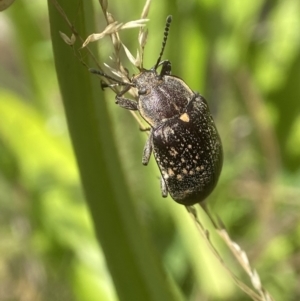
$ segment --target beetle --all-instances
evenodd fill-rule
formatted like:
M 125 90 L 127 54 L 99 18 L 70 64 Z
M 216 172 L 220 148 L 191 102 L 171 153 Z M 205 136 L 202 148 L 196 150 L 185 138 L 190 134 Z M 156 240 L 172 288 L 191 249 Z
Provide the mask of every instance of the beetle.
M 156 64 L 149 70 L 140 67 L 140 73 L 132 77 L 130 82 L 123 82 L 95 69 L 90 69 L 91 72 L 115 81 L 117 85 L 122 85 L 126 87 L 115 97 L 116 103 L 123 109 L 138 111 L 141 116 L 150 126 L 150 133 L 145 145 L 142 158 L 142 164 L 147 165 L 153 153 L 161 174 L 161 186 L 162 196 L 166 198 L 169 193 L 176 202 L 188 206 L 201 202 L 212 192 L 216 185 L 222 168 L 223 157 L 222 144 L 207 103 L 203 96 L 194 91 L 180 78 L 171 74 L 171 62 L 167 60 L 161 60 L 165 48 L 172 16 L 167 16 L 161 51 Z M 138 96 L 137 101 L 124 97 L 125 93 L 132 88 L 136 88 Z M 156 71 L 161 66 L 161 72 Z

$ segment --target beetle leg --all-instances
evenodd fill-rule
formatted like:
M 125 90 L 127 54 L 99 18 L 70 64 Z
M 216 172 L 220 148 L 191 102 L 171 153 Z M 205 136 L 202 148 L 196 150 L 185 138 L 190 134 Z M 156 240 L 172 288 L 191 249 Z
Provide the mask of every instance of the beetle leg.
M 131 99 L 123 97 L 121 97 L 133 87 L 129 85 L 122 90 L 122 91 L 116 95 L 115 99 L 115 103 L 119 105 L 121 107 L 128 110 L 134 110 L 132 111 L 138 110 L 137 102 Z
M 152 130 L 150 130 L 150 134 L 147 140 L 143 151 L 142 162 L 143 165 L 147 165 L 149 162 L 152 151 Z
M 128 98 L 124 98 L 119 96 L 116 96 L 115 101 L 116 99 L 116 104 L 117 104 L 121 107 L 128 110 L 134 110 L 132 111 L 138 110 L 137 103 L 137 102 Z
M 139 130 L 143 132 L 147 132 L 151 130 L 151 127 L 148 127 L 140 126 Z
M 160 180 L 160 185 L 162 194 L 162 198 L 163 196 L 164 198 L 168 196 L 168 190 L 164 179 L 163 178 L 162 176 Z

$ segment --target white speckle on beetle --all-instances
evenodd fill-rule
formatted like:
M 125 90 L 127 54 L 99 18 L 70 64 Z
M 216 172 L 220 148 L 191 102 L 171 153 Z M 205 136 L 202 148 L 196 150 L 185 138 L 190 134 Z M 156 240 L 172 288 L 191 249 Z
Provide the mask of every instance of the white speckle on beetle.
M 176 157 L 176 156 L 178 153 L 174 147 L 171 147 L 170 151 L 169 152 L 171 156 Z
M 180 175 L 178 175 L 176 176 L 177 180 L 181 181 L 182 180 L 182 176 Z
M 163 178 L 166 180 L 170 177 L 169 176 L 165 171 L 162 171 Z
M 169 177 L 170 175 L 170 177 L 175 175 L 174 171 L 170 168 L 168 168 L 168 172 L 167 170 Z

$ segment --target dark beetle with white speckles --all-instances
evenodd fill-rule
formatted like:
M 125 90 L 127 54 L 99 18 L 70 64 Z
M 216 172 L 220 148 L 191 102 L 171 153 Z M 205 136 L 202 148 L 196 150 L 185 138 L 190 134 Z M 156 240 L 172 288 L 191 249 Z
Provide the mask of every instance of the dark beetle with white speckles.
M 151 127 L 149 136 L 145 146 L 142 161 L 144 165 L 148 164 L 152 151 L 161 173 L 161 184 L 162 196 L 166 197 L 169 193 L 176 202 L 186 205 L 192 205 L 202 201 L 212 192 L 216 185 L 221 171 L 223 158 L 221 141 L 208 107 L 206 100 L 200 95 L 191 90 L 183 80 L 171 74 L 171 63 L 167 60 L 161 62 L 161 59 L 166 42 L 169 28 L 172 18 L 168 15 L 162 50 L 155 66 L 149 70 L 142 69 L 140 73 L 132 78 L 130 83 L 120 83 L 128 87 L 116 97 L 116 102 L 120 107 L 130 110 L 138 110 L 140 114 Z M 132 87 L 136 88 L 139 96 L 137 102 L 122 96 Z M 100 71 L 91 69 L 92 72 L 119 82 Z M 157 68 L 161 65 L 161 71 L 157 74 Z

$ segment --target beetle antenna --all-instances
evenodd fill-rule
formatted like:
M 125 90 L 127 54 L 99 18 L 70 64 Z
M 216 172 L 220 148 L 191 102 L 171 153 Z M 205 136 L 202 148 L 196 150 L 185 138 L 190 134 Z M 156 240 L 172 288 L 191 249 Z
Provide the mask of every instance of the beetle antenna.
M 105 73 L 100 70 L 95 69 L 91 68 L 89 70 L 91 73 L 99 75 L 111 80 L 115 82 L 119 85 L 126 86 L 135 86 L 131 83 L 122 81 L 115 78 Z
M 164 32 L 164 36 L 162 44 L 161 53 L 160 51 L 159 57 L 153 69 L 156 70 L 159 65 L 160 62 L 165 48 L 168 36 L 170 25 L 172 20 L 172 16 L 170 15 L 169 15 L 166 20 L 166 23 Z

